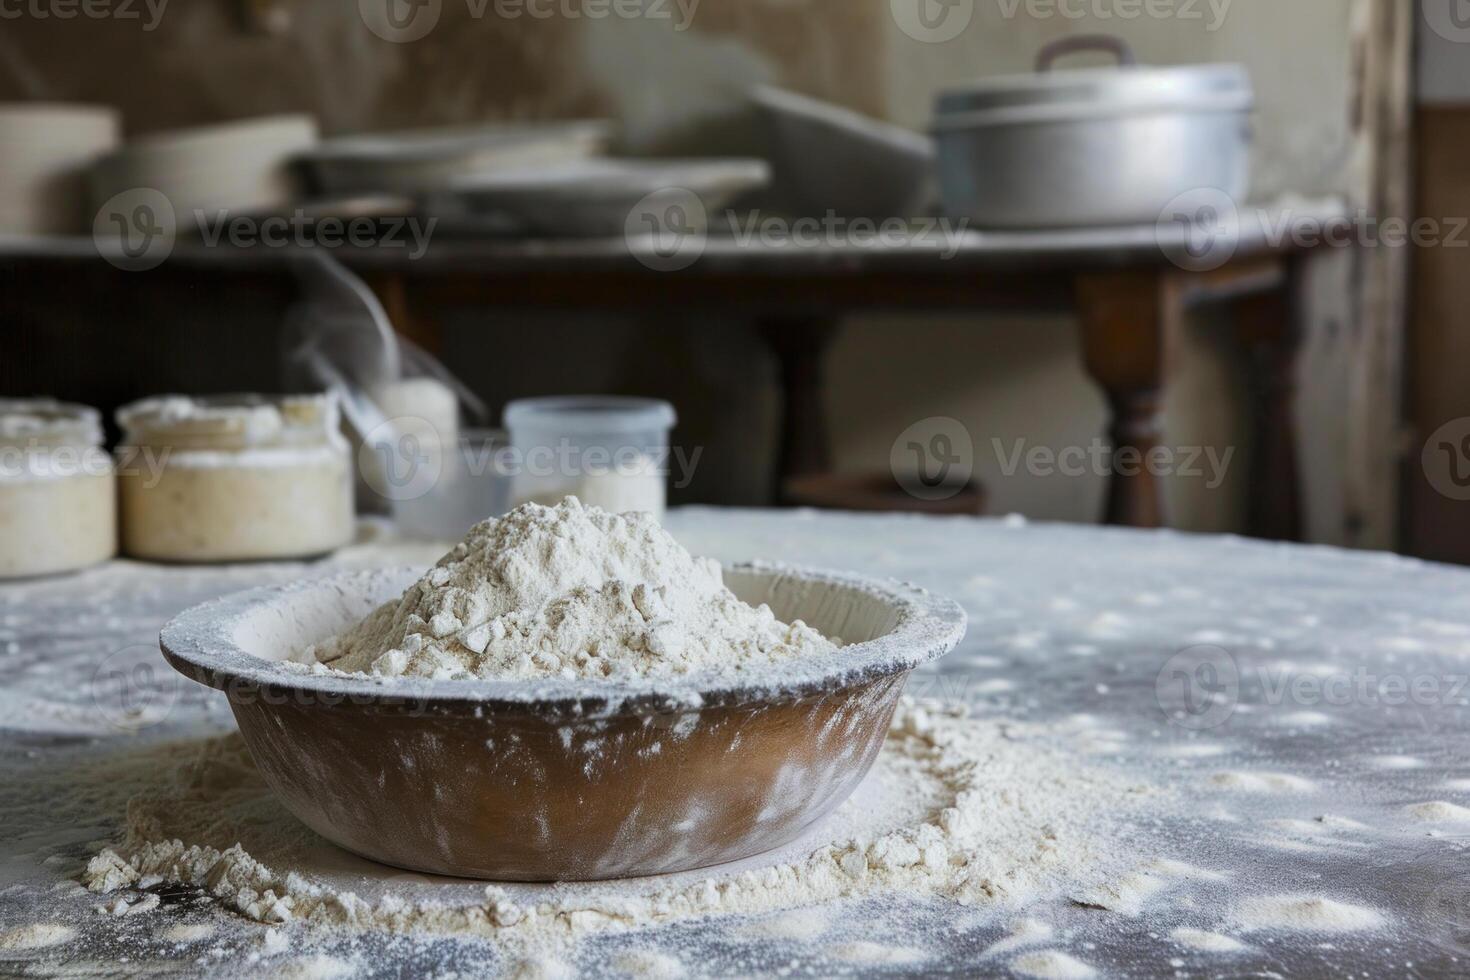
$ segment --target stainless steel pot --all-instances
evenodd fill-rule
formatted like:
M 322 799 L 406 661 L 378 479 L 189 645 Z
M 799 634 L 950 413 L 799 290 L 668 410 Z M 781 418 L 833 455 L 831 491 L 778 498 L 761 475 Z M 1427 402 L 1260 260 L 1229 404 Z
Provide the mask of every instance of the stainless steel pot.
M 1248 190 L 1254 97 L 1248 73 L 1239 65 L 1207 65 L 1159 68 L 1140 67 L 1125 42 L 1105 35 L 1066 38 L 1041 49 L 1034 74 L 999 77 L 940 94 L 933 128 L 938 144 L 938 165 L 944 208 L 950 218 L 993 228 L 1048 228 L 1155 222 L 1175 197 L 1202 188 L 1214 188 L 1242 203 Z M 1079 51 L 1107 51 L 1119 60 L 1116 68 L 1052 71 L 1056 59 Z

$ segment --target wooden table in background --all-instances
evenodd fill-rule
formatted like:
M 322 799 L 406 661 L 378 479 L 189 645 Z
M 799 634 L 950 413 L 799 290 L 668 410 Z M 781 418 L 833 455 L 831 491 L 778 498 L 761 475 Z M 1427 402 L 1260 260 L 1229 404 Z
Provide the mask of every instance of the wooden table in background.
M 1265 538 L 1299 540 L 1302 528 L 1292 418 L 1295 364 L 1303 331 L 1297 298 L 1308 249 L 1281 232 L 1286 227 L 1316 228 L 1343 216 L 1332 204 L 1259 215 L 1243 223 L 1228 260 L 1204 271 L 1173 260 L 1184 240 L 1165 240 L 1155 226 L 1039 233 L 966 233 L 953 245 L 920 235 L 900 245 L 802 247 L 711 236 L 697 261 L 681 271 L 654 271 L 634 252 L 647 242 L 616 240 L 504 243 L 440 238 L 416 261 L 400 250 L 342 250 L 336 254 L 375 285 L 399 330 L 432 351 L 441 344 L 438 316 L 450 308 L 623 313 L 676 310 L 682 315 L 743 316 L 755 322 L 780 359 L 785 405 L 779 472 L 781 479 L 825 471 L 828 461 L 822 398 L 822 356 L 845 316 L 858 313 L 1071 312 L 1078 318 L 1086 366 L 1110 405 L 1109 438 L 1114 448 L 1145 454 L 1161 444 L 1161 408 L 1184 315 L 1193 307 L 1230 303 L 1239 339 L 1252 356 L 1255 449 L 1250 481 L 1250 532 Z M 1103 517 L 1110 524 L 1157 528 L 1167 524 L 1159 480 L 1143 469 L 1125 474 L 1114 469 Z

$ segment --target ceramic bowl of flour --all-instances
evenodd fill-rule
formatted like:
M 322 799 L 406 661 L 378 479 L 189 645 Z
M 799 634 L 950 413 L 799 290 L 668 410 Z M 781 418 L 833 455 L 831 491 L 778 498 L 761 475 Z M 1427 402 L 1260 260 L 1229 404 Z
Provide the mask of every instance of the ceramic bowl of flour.
M 165 627 L 160 641 L 169 664 L 196 681 L 225 691 L 255 761 L 284 805 L 321 836 L 367 858 L 416 871 L 507 881 L 597 880 L 684 871 L 738 860 L 791 842 L 851 795 L 877 757 L 908 672 L 951 651 L 963 636 L 966 616 L 957 604 L 909 585 L 774 565 L 726 566 L 724 583 L 747 604 L 767 604 L 782 621 L 801 620 L 845 645 L 762 675 L 697 674 L 624 682 L 576 680 L 432 680 L 314 672 L 286 658 L 347 628 L 415 583 L 421 569 L 364 572 L 241 593 L 189 610 Z

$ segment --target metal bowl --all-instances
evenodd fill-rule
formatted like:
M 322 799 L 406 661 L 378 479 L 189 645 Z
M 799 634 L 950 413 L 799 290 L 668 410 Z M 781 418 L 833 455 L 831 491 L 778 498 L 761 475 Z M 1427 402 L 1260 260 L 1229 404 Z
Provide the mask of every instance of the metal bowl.
M 908 672 L 953 650 L 964 633 L 965 617 L 959 605 L 908 585 L 780 566 L 727 566 L 725 583 L 747 603 L 766 603 L 782 620 L 798 619 L 848 644 L 831 655 L 796 662 L 774 683 L 754 683 L 720 674 L 644 682 L 383 680 L 311 673 L 279 663 L 294 651 L 334 635 L 405 590 L 421 573 L 411 570 L 363 572 L 237 594 L 187 611 L 165 627 L 160 640 L 168 663 L 195 681 L 226 691 L 252 757 L 284 805 L 320 835 L 361 856 L 415 871 L 508 881 L 596 880 L 684 871 L 738 860 L 789 843 L 848 797 L 876 759 Z

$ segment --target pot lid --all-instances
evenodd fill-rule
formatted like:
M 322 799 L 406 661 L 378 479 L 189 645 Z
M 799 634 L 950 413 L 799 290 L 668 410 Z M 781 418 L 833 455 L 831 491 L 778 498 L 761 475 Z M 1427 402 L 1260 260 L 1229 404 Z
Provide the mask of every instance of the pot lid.
M 935 111 L 938 119 L 995 110 L 1072 108 L 1079 110 L 1207 107 L 1249 109 L 1254 103 L 1250 76 L 1241 64 L 1217 64 L 1164 67 L 1140 66 L 1125 41 L 1106 35 L 1085 35 L 1066 38 L 1045 46 L 1037 56 L 1037 72 L 991 78 L 940 93 Z M 1119 63 L 1114 67 L 1053 71 L 1054 62 L 1065 55 L 1083 52 L 1104 52 L 1113 55 Z

